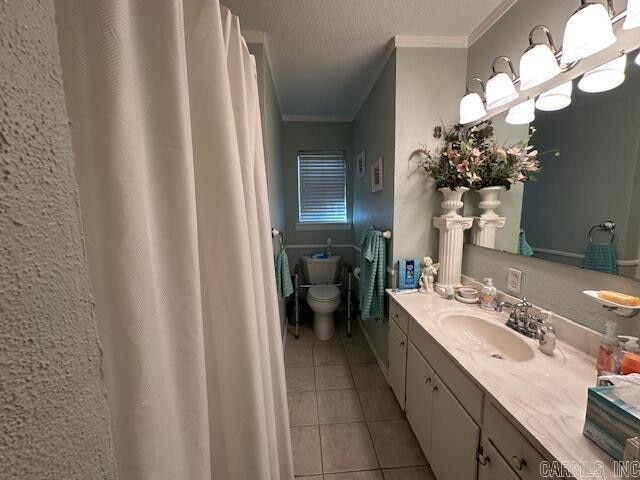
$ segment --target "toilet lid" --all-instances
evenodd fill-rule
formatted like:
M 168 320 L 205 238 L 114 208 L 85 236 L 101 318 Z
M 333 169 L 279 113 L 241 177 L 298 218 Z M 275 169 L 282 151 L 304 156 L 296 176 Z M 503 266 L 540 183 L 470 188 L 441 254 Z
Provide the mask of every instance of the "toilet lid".
M 326 301 L 333 300 L 339 296 L 339 291 L 337 287 L 332 285 L 314 285 L 309 288 L 308 295 L 314 299 L 320 301 Z

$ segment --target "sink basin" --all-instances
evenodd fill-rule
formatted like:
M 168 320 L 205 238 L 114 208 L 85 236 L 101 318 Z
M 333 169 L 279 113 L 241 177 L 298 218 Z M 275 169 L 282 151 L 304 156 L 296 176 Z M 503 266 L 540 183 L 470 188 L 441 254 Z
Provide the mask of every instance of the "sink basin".
M 468 344 L 470 348 L 483 351 L 493 357 L 517 362 L 531 360 L 534 356 L 533 349 L 519 334 L 479 316 L 457 313 L 442 314 L 439 319 L 443 329 L 463 342 Z

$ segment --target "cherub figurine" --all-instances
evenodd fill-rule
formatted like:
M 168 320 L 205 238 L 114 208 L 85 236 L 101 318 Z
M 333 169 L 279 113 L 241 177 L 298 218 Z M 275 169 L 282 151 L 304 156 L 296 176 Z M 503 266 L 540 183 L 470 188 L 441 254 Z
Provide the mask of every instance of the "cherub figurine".
M 423 266 L 421 270 L 421 275 L 419 281 L 420 288 L 419 291 L 421 293 L 434 293 L 434 278 L 439 268 L 439 264 L 434 264 L 432 259 L 429 257 L 423 257 Z

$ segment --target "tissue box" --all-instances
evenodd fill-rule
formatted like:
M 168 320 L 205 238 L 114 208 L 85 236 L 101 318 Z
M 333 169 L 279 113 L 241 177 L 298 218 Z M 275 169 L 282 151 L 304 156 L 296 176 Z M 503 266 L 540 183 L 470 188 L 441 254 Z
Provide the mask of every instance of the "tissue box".
M 414 289 L 418 287 L 419 280 L 421 272 L 421 268 L 420 261 L 416 259 L 404 259 L 399 261 L 398 270 L 398 289 Z
M 628 404 L 617 396 L 615 386 L 606 386 L 602 387 L 592 387 L 588 389 L 588 399 L 585 424 L 583 434 L 616 460 L 623 460 L 626 441 L 628 438 L 640 436 L 640 410 L 633 406 Z

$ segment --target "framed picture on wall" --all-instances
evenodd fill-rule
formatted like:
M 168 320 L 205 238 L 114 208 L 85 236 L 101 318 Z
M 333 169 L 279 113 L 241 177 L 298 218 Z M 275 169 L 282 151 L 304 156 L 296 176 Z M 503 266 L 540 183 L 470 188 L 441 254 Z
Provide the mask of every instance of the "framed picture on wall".
M 375 192 L 383 190 L 383 158 L 379 157 L 371 166 L 371 182 L 372 192 Z
M 366 154 L 364 150 L 358 154 L 356 163 L 357 173 L 358 178 L 365 178 L 366 174 Z

